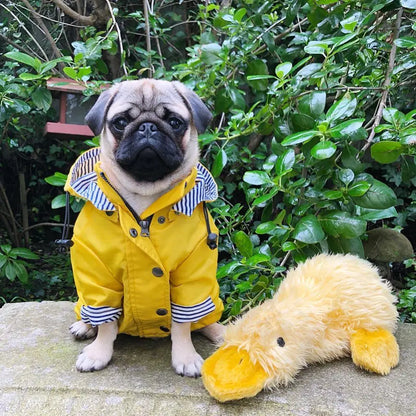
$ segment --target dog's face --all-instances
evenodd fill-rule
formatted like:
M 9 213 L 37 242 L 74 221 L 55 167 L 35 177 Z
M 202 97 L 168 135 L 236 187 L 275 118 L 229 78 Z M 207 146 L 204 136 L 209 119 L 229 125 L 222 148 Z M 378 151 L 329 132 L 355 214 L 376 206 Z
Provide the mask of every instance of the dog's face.
M 101 146 L 107 158 L 132 180 L 141 184 L 163 181 L 183 170 L 187 170 L 196 164 L 198 156 L 198 148 L 197 135 L 205 130 L 212 117 L 210 112 L 198 96 L 179 82 L 172 82 L 157 80 L 143 79 L 136 81 L 127 81 L 117 84 L 100 95 L 97 101 L 86 117 L 87 124 L 96 135 L 101 134 Z

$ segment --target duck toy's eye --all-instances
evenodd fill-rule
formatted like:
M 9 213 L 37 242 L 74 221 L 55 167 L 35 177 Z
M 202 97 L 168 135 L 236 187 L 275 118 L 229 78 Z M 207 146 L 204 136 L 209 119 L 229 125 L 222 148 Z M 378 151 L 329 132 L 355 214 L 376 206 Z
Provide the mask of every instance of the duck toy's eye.
M 280 347 L 284 347 L 285 346 L 285 342 L 283 338 L 282 337 L 278 337 L 280 338 L 277 338 L 277 343 Z

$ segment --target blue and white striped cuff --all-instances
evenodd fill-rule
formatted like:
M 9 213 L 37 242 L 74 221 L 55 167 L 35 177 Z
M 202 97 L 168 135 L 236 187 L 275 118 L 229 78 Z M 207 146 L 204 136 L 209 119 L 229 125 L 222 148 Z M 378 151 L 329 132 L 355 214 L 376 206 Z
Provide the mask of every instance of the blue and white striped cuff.
M 215 310 L 215 305 L 209 296 L 205 301 L 193 306 L 182 306 L 177 304 L 171 303 L 172 319 L 173 321 L 178 323 L 191 322 L 196 322 Z
M 94 307 L 82 305 L 80 313 L 81 319 L 84 323 L 90 324 L 93 326 L 97 326 L 105 323 L 112 322 L 118 320 L 122 313 L 122 308 L 102 307 Z

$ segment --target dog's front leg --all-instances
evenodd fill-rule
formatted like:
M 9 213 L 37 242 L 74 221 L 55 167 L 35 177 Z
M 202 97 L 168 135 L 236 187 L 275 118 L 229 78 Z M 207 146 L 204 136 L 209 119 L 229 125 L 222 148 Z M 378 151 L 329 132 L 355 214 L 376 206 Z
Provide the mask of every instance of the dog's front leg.
M 199 377 L 201 374 L 201 369 L 204 359 L 196 352 L 191 339 L 191 323 L 177 323 L 172 321 L 171 335 L 172 345 L 172 365 L 176 373 L 183 376 L 194 377 Z
M 76 364 L 76 367 L 79 371 L 84 372 L 98 371 L 106 367 L 112 358 L 113 350 L 113 344 L 117 336 L 118 330 L 118 326 L 117 321 L 113 322 L 105 323 L 98 326 L 98 331 L 96 339 L 89 345 L 84 348 L 78 357 Z

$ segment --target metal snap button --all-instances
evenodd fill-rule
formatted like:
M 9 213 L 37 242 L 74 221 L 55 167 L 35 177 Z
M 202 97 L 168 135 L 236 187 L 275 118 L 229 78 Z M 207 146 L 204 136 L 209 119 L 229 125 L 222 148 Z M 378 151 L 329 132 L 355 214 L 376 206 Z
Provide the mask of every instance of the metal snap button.
M 152 270 L 152 274 L 156 277 L 162 277 L 163 275 L 164 274 L 162 269 L 158 267 L 154 267 Z
M 160 326 L 160 330 L 162 330 L 164 332 L 170 332 L 169 328 L 162 326 Z
M 167 309 L 161 308 L 159 309 L 157 309 L 156 313 L 158 314 L 156 315 L 163 316 L 164 316 L 168 314 L 168 313 Z
M 129 231 L 129 232 L 131 236 L 131 237 L 136 238 L 138 236 L 138 232 L 135 228 L 131 228 Z
M 166 220 L 167 219 L 163 216 L 159 216 L 161 217 L 158 217 L 158 223 L 160 224 L 164 224 Z
M 114 211 L 105 211 L 106 215 L 110 217 L 111 216 L 114 214 Z

